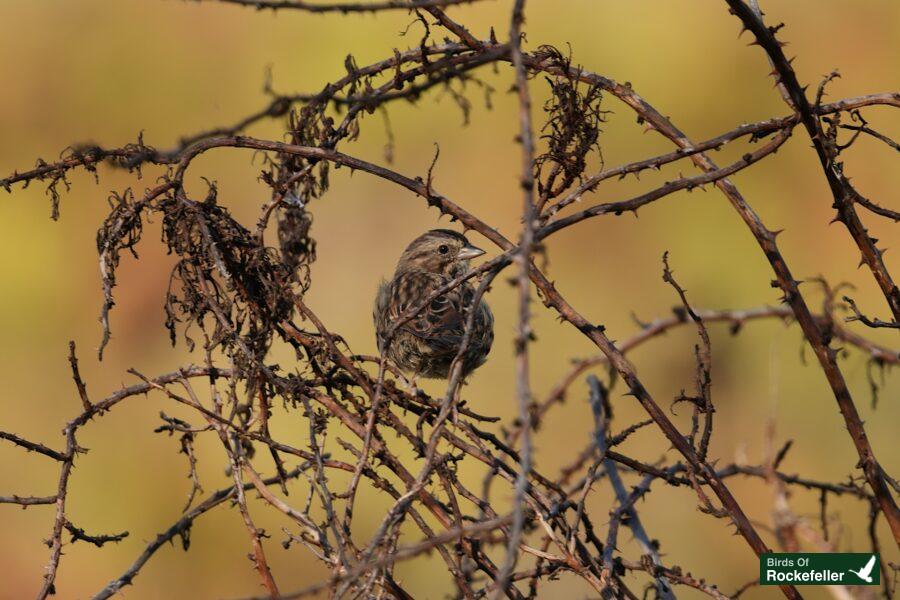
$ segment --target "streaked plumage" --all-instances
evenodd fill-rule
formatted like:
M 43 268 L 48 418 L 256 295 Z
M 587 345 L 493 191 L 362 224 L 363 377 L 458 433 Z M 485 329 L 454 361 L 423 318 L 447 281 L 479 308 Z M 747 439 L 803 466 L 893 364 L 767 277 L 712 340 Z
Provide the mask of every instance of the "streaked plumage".
M 402 254 L 392 280 L 381 282 L 375 302 L 374 319 L 379 350 L 404 371 L 415 376 L 430 378 L 447 378 L 452 361 L 458 352 L 464 334 L 466 322 L 474 297 L 474 288 L 467 282 L 437 297 L 415 317 L 399 327 L 389 347 L 384 349 L 386 336 L 392 324 L 411 307 L 417 305 L 437 289 L 468 270 L 470 259 L 483 254 L 483 250 L 473 247 L 462 234 L 449 230 L 436 228 L 415 239 Z M 462 366 L 464 377 L 485 362 L 493 341 L 493 315 L 483 298 L 477 307 L 471 338 Z

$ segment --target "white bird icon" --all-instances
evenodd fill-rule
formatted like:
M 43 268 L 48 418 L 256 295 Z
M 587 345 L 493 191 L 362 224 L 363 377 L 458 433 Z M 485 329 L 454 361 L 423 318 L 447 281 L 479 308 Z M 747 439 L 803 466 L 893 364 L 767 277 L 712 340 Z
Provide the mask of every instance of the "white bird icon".
M 871 583 L 872 581 L 871 573 L 875 564 L 876 560 L 876 555 L 873 554 L 865 566 L 861 570 L 857 571 L 850 569 L 848 571 L 857 575 L 861 579 L 867 582 L 867 583 Z

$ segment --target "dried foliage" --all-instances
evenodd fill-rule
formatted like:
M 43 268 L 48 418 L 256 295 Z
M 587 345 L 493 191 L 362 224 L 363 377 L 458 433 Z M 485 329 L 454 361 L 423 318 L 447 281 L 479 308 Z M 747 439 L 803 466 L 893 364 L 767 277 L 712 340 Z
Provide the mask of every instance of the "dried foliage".
M 2 496 L 0 503 L 55 506 L 48 544 L 51 552 L 39 598 L 53 594 L 65 544 L 83 541 L 102 547 L 129 534 L 92 535 L 74 525 L 66 503 L 73 466 L 82 458 L 76 435 L 125 400 L 153 391 L 191 409 L 200 426 L 162 413 L 158 433 L 177 436 L 192 482 L 182 517 L 150 542 L 129 568 L 94 596 L 106 599 L 133 583 L 153 554 L 177 537 L 187 551 L 194 522 L 218 506 L 235 505 L 248 535 L 253 563 L 267 598 L 296 598 L 324 591 L 335 597 L 412 597 L 394 577 L 394 565 L 436 551 L 460 598 L 538 598 L 549 580 L 572 576 L 603 598 L 674 597 L 682 585 L 718 599 L 729 595 L 680 566 L 665 564 L 663 549 L 679 543 L 652 539 L 638 515 L 639 499 L 666 486 L 685 487 L 695 493 L 698 510 L 735 528 L 755 554 L 770 550 L 727 485 L 736 476 L 766 480 L 777 496 L 773 528 L 781 548 L 835 548 L 826 505 L 835 495 L 857 497 L 869 518 L 872 549 L 881 548 L 874 524 L 884 517 L 897 544 L 900 539 L 897 484 L 878 463 L 840 369 L 841 348 L 868 356 L 874 396 L 879 382 L 871 372 L 900 363 L 898 352 L 872 343 L 856 327 L 900 328 L 900 295 L 856 208 L 897 222 L 897 213 L 864 198 L 851 186 L 839 158 L 861 134 L 872 136 L 897 150 L 896 142 L 872 128 L 861 112 L 870 105 L 900 106 L 900 94 L 894 92 L 821 103 L 827 78 L 811 103 L 782 51 L 779 26 L 767 28 L 754 4 L 725 0 L 771 61 L 791 114 L 736 128 L 696 144 L 631 88 L 575 65 L 571 57 L 548 45 L 524 50 L 525 1 L 515 1 L 506 41 L 477 38 L 442 9 L 463 0 L 314 4 L 298 1 L 218 0 L 262 9 L 331 12 L 411 11 L 425 32 L 415 47 L 362 67 L 348 55 L 345 75 L 311 95 L 272 95 L 269 105 L 235 123 L 186 138 L 168 152 L 138 142 L 117 148 L 72 147 L 57 161 L 0 180 L 2 188 L 43 182 L 57 218 L 62 187 L 75 169 L 162 167 L 165 176 L 139 196 L 131 188 L 109 198 L 110 210 L 96 237 L 103 291 L 101 355 L 109 339 L 116 275 L 123 251 L 135 254 L 147 222 L 162 222 L 162 244 L 177 258 L 164 301 L 171 341 L 202 349 L 203 363 L 152 378 L 132 371 L 137 382 L 99 400 L 90 398 L 71 344 L 70 361 L 82 411 L 65 425 L 62 451 L 0 430 L 0 439 L 60 463 L 59 485 L 53 496 Z M 338 331 L 325 326 L 304 302 L 317 252 L 312 212 L 329 189 L 329 171 L 349 167 L 398 185 L 496 244 L 500 255 L 434 293 L 433 297 L 475 277 L 480 299 L 500 272 L 515 264 L 520 313 L 515 347 L 518 419 L 497 427 L 498 417 L 477 414 L 461 401 L 459 360 L 442 398 L 408 393 L 397 369 L 384 358 L 351 354 Z M 724 311 L 694 309 L 664 256 L 663 278 L 679 302 L 672 314 L 643 324 L 635 335 L 615 343 L 566 301 L 533 258 L 549 235 L 595 217 L 633 212 L 677 191 L 712 185 L 720 189 L 750 230 L 773 270 L 772 285 L 783 292 L 783 306 Z M 826 377 L 859 455 L 859 473 L 842 482 L 819 481 L 779 470 L 792 442 L 775 451 L 775 432 L 769 430 L 770 452 L 758 465 L 722 464 L 710 454 L 713 420 L 711 325 L 725 322 L 733 333 L 763 318 L 798 323 Z M 432 188 L 432 178 L 412 178 L 336 150 L 357 138 L 366 118 L 400 100 L 417 103 L 435 89 L 449 95 L 467 118 L 473 88 L 489 102 L 492 89 L 476 77 L 479 67 L 511 63 L 520 110 L 522 228 L 514 241 Z M 773 155 L 801 123 L 811 138 L 834 197 L 834 207 L 880 288 L 892 315 L 888 320 L 866 317 L 853 300 L 821 281 L 826 302 L 815 314 L 775 243 L 777 239 L 727 177 Z M 253 230 L 239 223 L 220 202 L 213 184 L 203 200 L 188 197 L 182 182 L 195 157 L 221 147 L 243 148 L 265 155 L 262 179 L 272 190 Z M 626 352 L 684 324 L 697 329 L 695 389 L 673 400 L 693 410 L 691 430 L 683 433 L 643 384 Z M 610 370 L 607 384 L 591 374 L 584 415 L 594 415 L 594 439 L 557 474 L 535 469 L 531 434 L 581 377 L 600 364 Z M 534 291 L 545 306 L 592 341 L 602 354 L 575 363 L 570 373 L 542 400 L 530 390 L 531 300 Z M 311 554 L 331 571 L 329 579 L 304 590 L 281 590 L 266 558 L 267 534 L 255 525 L 247 493 L 293 521 L 282 544 Z M 670 153 L 607 169 L 600 150 L 606 103 L 618 100 L 637 114 L 638 123 L 675 144 Z M 701 170 L 631 198 L 573 210 L 569 207 L 608 178 L 633 175 L 686 159 Z M 204 497 L 193 448 L 199 435 L 218 439 L 233 483 Z M 665 436 L 680 458 L 647 463 L 617 450 L 633 433 L 653 426 Z M 369 540 L 354 528 L 354 506 L 360 485 L 390 498 L 391 507 Z M 273 438 L 269 425 L 276 402 L 306 417 L 309 447 L 295 447 Z M 610 388 L 620 385 L 645 408 L 649 419 L 621 425 L 614 420 Z M 819 523 L 791 512 L 786 489 L 793 487 L 817 493 L 822 507 Z M 741 138 L 760 145 L 733 164 L 718 168 L 707 153 Z M 538 76 L 549 83 L 551 95 L 538 128 L 533 126 L 529 83 Z M 247 127 L 267 119 L 284 120 L 288 143 L 244 136 Z M 592 490 L 609 482 L 617 501 L 608 514 L 591 514 L 586 502 Z M 456 474 L 460 462 L 483 464 L 482 489 L 469 489 Z M 279 366 L 266 361 L 274 344 L 288 344 L 296 350 L 297 365 Z M 643 555 L 627 557 L 616 544 L 623 526 L 630 529 Z M 288 502 L 288 484 L 304 480 L 307 494 Z M 885 563 L 883 593 L 891 598 L 894 576 Z M 411 319 L 434 298 L 429 297 L 403 317 Z M 499 508 L 498 497 L 513 497 L 511 510 Z M 796 588 L 781 587 L 787 598 L 800 598 Z M 404 448 L 414 449 L 416 461 L 403 461 Z M 277 243 L 265 234 L 277 222 Z M 273 476 L 260 474 L 265 464 L 275 465 Z M 436 43 L 439 28 L 449 37 Z

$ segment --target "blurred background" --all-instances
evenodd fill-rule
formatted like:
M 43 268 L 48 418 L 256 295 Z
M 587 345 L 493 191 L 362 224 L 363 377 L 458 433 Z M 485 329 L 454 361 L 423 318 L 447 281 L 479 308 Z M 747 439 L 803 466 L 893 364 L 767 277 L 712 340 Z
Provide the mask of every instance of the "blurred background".
M 315 92 L 342 75 L 348 52 L 362 66 L 419 43 L 421 28 L 403 11 L 349 16 L 260 11 L 210 2 L 151 0 L 0 0 L 0 174 L 30 168 L 38 156 L 51 161 L 70 143 L 126 144 L 143 132 L 146 143 L 166 149 L 186 134 L 233 122 L 268 103 L 262 90 L 267 67 L 278 92 Z M 111 191 L 148 188 L 160 172 L 146 168 L 143 179 L 102 168 L 99 183 L 84 173 L 74 174 L 56 223 L 41 184 L 0 197 L 0 428 L 62 449 L 60 430 L 81 408 L 66 359 L 68 340 L 78 343 L 82 374 L 95 400 L 132 381 L 127 368 L 154 375 L 203 358 L 169 345 L 162 306 L 172 258 L 161 251 L 156 223 L 145 234 L 138 261 L 123 257 L 107 358 L 96 361 L 101 301 L 95 239 Z M 787 114 L 764 57 L 721 2 L 595 0 L 531 0 L 527 12 L 527 48 L 556 44 L 590 70 L 626 82 L 697 142 L 745 123 Z M 646 321 L 669 314 L 678 297 L 661 279 L 661 254 L 669 249 L 671 264 L 695 308 L 743 308 L 778 303 L 769 267 L 748 231 L 720 193 L 712 189 L 672 195 L 634 216 L 596 218 L 550 239 L 548 273 L 575 307 L 619 341 L 640 330 L 633 317 Z M 56 585 L 61 598 L 87 598 L 124 570 L 150 541 L 177 519 L 191 485 L 177 439 L 154 433 L 160 409 L 180 415 L 161 395 L 135 398 L 85 428 L 79 441 L 91 451 L 76 462 L 67 507 L 74 523 L 90 532 L 131 532 L 127 540 L 98 549 L 86 544 L 67 545 Z M 796 440 L 782 469 L 819 479 L 845 481 L 857 458 L 824 377 L 794 324 L 755 322 L 733 337 L 724 325 L 711 325 L 717 416 L 711 454 L 722 462 L 763 460 L 766 422 L 775 418 L 779 440 Z M 517 120 L 509 66 L 477 73 L 496 90 L 487 109 L 480 87 L 470 87 L 470 124 L 449 95 L 437 88 L 415 105 L 391 104 L 389 113 L 395 139 L 394 169 L 423 177 L 439 142 L 433 185 L 441 192 L 513 238 L 519 229 Z M 370 309 L 376 287 L 407 243 L 427 228 L 452 226 L 412 194 L 361 173 L 338 170 L 327 196 L 311 206 L 318 249 L 308 305 L 358 353 L 376 353 Z M 829 190 L 805 133 L 800 128 L 779 152 L 733 178 L 770 229 L 786 229 L 778 243 L 796 277 L 852 283 L 854 297 L 866 314 L 888 317 L 887 306 L 843 226 L 833 224 Z M 828 1 L 763 2 L 769 23 L 779 23 L 801 81 L 816 86 L 823 75 L 838 67 L 843 77 L 829 85 L 827 100 L 900 89 L 900 3 L 890 0 Z M 134 599 L 234 597 L 260 593 L 240 515 L 223 506 L 195 523 L 190 552 L 168 545 L 154 556 L 124 595 Z M 711 579 L 727 594 L 758 574 L 756 558 L 725 522 L 698 513 L 692 491 L 666 488 L 638 506 L 649 534 L 661 541 L 665 561 Z M 53 508 L 0 505 L 1 599 L 30 597 L 40 588 Z M 494 354 L 464 390 L 473 409 L 511 419 L 515 413 L 513 350 L 515 292 L 500 277 L 489 297 L 497 320 Z M 873 410 L 865 356 L 852 348 L 841 362 L 876 452 L 888 472 L 899 474 L 900 378 L 887 371 Z M 202 176 L 218 182 L 220 202 L 251 227 L 269 194 L 256 177 L 261 167 L 247 151 L 224 149 L 208 153 L 191 167 L 190 192 L 203 196 Z M 653 397 L 664 405 L 693 383 L 695 331 L 683 327 L 630 354 Z M 537 467 L 552 474 L 590 442 L 586 386 L 578 384 L 535 436 Z M 533 387 L 540 400 L 568 370 L 573 359 L 596 353 L 582 336 L 536 304 Z M 900 178 L 894 150 L 865 136 L 843 156 L 861 194 L 897 210 Z M 671 150 L 659 134 L 643 133 L 630 110 L 609 96 L 603 106 L 611 111 L 600 141 L 607 167 Z M 43 457 L 0 443 L 0 494 L 49 495 L 56 489 L 57 465 Z M 259 504 L 250 504 L 258 524 L 273 535 L 266 548 L 281 589 L 292 590 L 325 576 L 306 550 L 281 548 L 283 520 Z M 867 504 L 850 498 L 829 502 L 833 533 L 841 550 L 867 551 Z M 425 557 L 397 575 L 418 598 L 442 598 L 453 589 L 439 558 Z M 507 32 L 510 1 L 489 1 L 449 9 L 478 36 Z M 770 544 L 772 491 L 761 481 L 731 480 L 732 489 Z M 582 204 L 627 198 L 693 168 L 681 162 L 660 173 L 603 185 Z M 342 150 L 381 163 L 388 137 L 379 113 L 364 119 L 360 139 Z M 207 493 L 226 485 L 221 449 L 209 441 L 199 446 L 201 480 Z M 647 427 L 629 440 L 623 451 L 653 462 L 669 450 L 657 429 Z M 307 441 L 303 418 L 279 411 L 274 434 L 296 446 Z M 385 501 L 368 494 L 358 503 L 356 523 L 372 529 L 383 519 Z M 645 417 L 639 406 L 618 387 L 613 398 L 618 429 Z M 864 112 L 873 127 L 896 138 L 900 133 L 899 111 L 875 107 Z M 897 224 L 860 212 L 880 246 L 898 246 Z M 795 513 L 817 519 L 818 493 L 795 490 L 791 500 Z M 580 581 L 565 577 L 545 590 L 554 598 L 590 596 Z M 610 494 L 599 486 L 588 505 L 602 525 L 610 506 Z M 896 332 L 851 326 L 873 340 L 897 349 Z M 549 87 L 540 76 L 531 82 L 537 120 Z M 281 140 L 283 123 L 265 123 L 250 130 L 253 135 Z M 883 522 L 884 560 L 899 560 Z M 721 165 L 747 151 L 737 143 L 720 154 Z M 822 299 L 814 283 L 802 290 L 817 311 Z M 886 253 L 887 266 L 900 278 L 900 252 Z M 748 591 L 749 598 L 775 597 L 773 587 Z M 622 550 L 637 558 L 637 546 L 623 533 Z M 289 366 L 294 356 L 279 348 L 273 360 Z M 690 419 L 686 407 L 674 418 L 685 431 Z M 307 483 L 299 482 L 290 498 L 304 499 Z M 824 588 L 805 588 L 808 598 L 827 597 Z M 425 382 L 424 390 L 440 394 L 442 382 Z M 496 251 L 474 233 L 471 241 Z

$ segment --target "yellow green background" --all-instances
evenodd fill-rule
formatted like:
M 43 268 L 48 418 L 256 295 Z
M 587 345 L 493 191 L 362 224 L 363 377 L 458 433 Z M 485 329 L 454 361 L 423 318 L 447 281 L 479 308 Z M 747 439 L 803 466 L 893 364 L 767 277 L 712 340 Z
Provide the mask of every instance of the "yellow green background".
M 323 16 L 170 0 L 0 0 L 0 174 L 30 168 L 38 156 L 51 161 L 70 143 L 90 141 L 109 146 L 133 142 L 141 131 L 149 144 L 168 149 L 180 136 L 232 122 L 269 102 L 261 91 L 268 65 L 277 91 L 315 92 L 343 74 L 348 52 L 362 66 L 419 43 L 421 30 L 405 12 Z M 146 168 L 143 180 L 103 168 L 97 185 L 89 174 L 76 173 L 54 224 L 42 184 L 0 195 L 0 428 L 61 448 L 60 429 L 81 407 L 66 364 L 67 341 L 76 340 L 89 392 L 95 400 L 132 381 L 126 369 L 156 374 L 203 358 L 169 346 L 163 323 L 163 292 L 173 260 L 158 244 L 158 223 L 148 227 L 138 260 L 123 258 L 107 358 L 98 364 L 100 292 L 95 239 L 111 191 L 151 186 L 159 172 Z M 527 47 L 570 44 L 576 63 L 633 87 L 697 142 L 744 123 L 786 114 L 763 55 L 720 1 L 533 0 L 527 4 Z M 712 189 L 669 196 L 638 214 L 594 219 L 550 239 L 548 273 L 572 304 L 617 340 L 638 331 L 632 313 L 645 320 L 668 314 L 678 299 L 660 277 L 664 249 L 696 308 L 742 308 L 778 302 L 769 266 L 748 231 L 720 193 Z M 60 598 L 87 598 L 124 570 L 150 540 L 176 520 L 190 486 L 177 439 L 153 433 L 159 411 L 185 416 L 160 395 L 131 399 L 84 429 L 79 441 L 91 451 L 76 462 L 69 495 L 69 517 L 88 532 L 131 531 L 124 542 L 99 549 L 84 544 L 66 545 L 57 583 Z M 804 363 L 799 328 L 774 322 L 749 324 L 737 338 L 712 324 L 716 425 L 711 454 L 724 462 L 763 460 L 766 420 L 775 418 L 779 439 L 796 441 L 782 469 L 836 482 L 855 472 L 856 456 L 825 379 L 807 350 Z M 376 287 L 408 241 L 426 229 L 449 224 L 409 193 L 365 174 L 335 171 L 331 192 L 311 207 L 318 253 L 308 305 L 358 353 L 375 353 L 370 308 Z M 437 88 L 414 106 L 399 102 L 389 109 L 396 142 L 394 168 L 407 175 L 424 175 L 439 142 L 434 188 L 513 238 L 519 226 L 517 119 L 508 65 L 479 72 L 497 90 L 487 111 L 479 87 L 470 86 L 471 122 L 467 127 L 451 96 Z M 779 152 L 733 179 L 770 229 L 786 229 L 778 241 L 795 276 L 852 282 L 854 297 L 867 313 L 887 318 L 887 306 L 842 225 L 828 225 L 833 213 L 827 185 L 805 133 L 800 128 Z M 770 23 L 787 22 L 781 33 L 802 82 L 814 85 L 835 67 L 844 75 L 829 86 L 828 100 L 899 89 L 900 3 L 889 0 L 763 3 Z M 248 538 L 236 509 L 223 507 L 196 522 L 188 554 L 173 545 L 161 549 L 124 593 L 133 599 L 238 597 L 262 592 L 248 556 Z M 715 581 L 726 594 L 757 574 L 756 558 L 725 522 L 698 513 L 692 491 L 660 486 L 639 507 L 646 529 L 661 542 L 665 561 Z M 21 599 L 37 592 L 47 559 L 53 507 L 0 505 L 0 598 Z M 496 315 L 497 341 L 491 358 L 464 390 L 474 409 L 511 419 L 515 413 L 513 346 L 515 295 L 502 276 L 488 297 Z M 191 167 L 189 192 L 205 194 L 201 175 L 218 182 L 221 202 L 250 227 L 268 196 L 250 152 L 225 149 L 208 153 Z M 898 379 L 888 371 L 877 411 L 871 407 L 865 356 L 853 349 L 841 363 L 877 454 L 889 473 L 900 474 Z M 693 381 L 695 331 L 685 327 L 645 346 L 631 356 L 653 397 L 665 405 Z M 589 443 L 590 420 L 584 385 L 578 384 L 564 406 L 554 409 L 535 438 L 537 467 L 551 474 Z M 536 305 L 532 387 L 542 399 L 575 359 L 596 350 L 579 334 Z M 847 170 L 863 195 L 898 210 L 896 152 L 865 137 L 846 156 Z M 631 110 L 609 97 L 604 106 L 612 112 L 600 138 L 607 167 L 670 150 L 662 136 L 643 132 Z M 306 551 L 279 546 L 288 522 L 254 499 L 250 505 L 257 522 L 274 536 L 266 545 L 276 578 L 284 591 L 321 579 L 326 572 Z M 0 494 L 51 495 L 56 488 L 57 466 L 49 459 L 0 443 Z M 850 498 L 828 504 L 840 550 L 868 551 L 865 503 Z M 446 569 L 435 556 L 398 568 L 398 578 L 419 598 L 442 598 L 452 589 Z M 510 2 L 486 1 L 449 10 L 479 36 L 507 31 Z M 606 182 L 582 204 L 623 199 L 693 169 L 686 162 L 627 182 Z M 739 500 L 771 544 L 772 492 L 763 482 L 730 480 Z M 360 140 L 343 150 L 380 163 L 387 137 L 379 114 L 364 119 Z M 199 445 L 202 481 L 208 493 L 227 484 L 221 448 L 211 439 Z M 897 225 L 862 212 L 865 223 L 887 248 L 886 263 L 900 277 Z M 362 494 L 356 513 L 360 544 L 381 520 L 387 503 L 373 494 Z M 657 429 L 647 428 L 629 440 L 624 451 L 652 462 L 668 449 Z M 299 414 L 278 410 L 274 432 L 293 446 L 307 443 L 307 425 Z M 546 588 L 549 598 L 582 598 L 591 594 L 579 579 L 566 575 Z M 874 128 L 900 136 L 898 111 L 875 107 L 865 111 Z M 639 406 L 616 389 L 617 428 L 644 418 Z M 790 498 L 795 512 L 816 522 L 818 494 L 799 490 Z M 588 504 L 601 526 L 612 500 L 602 484 Z M 540 76 L 531 82 L 538 123 L 548 87 Z M 884 345 L 898 348 L 897 332 L 871 331 L 850 326 Z M 281 140 L 281 122 L 253 127 L 252 134 Z M 883 560 L 899 561 L 896 549 L 882 523 Z M 747 146 L 738 144 L 715 155 L 721 164 L 740 156 Z M 817 310 L 822 300 L 815 283 L 801 287 Z M 308 484 L 301 480 L 287 500 L 302 503 Z M 633 559 L 640 554 L 627 532 L 620 547 Z M 273 360 L 290 367 L 292 353 L 278 348 Z M 771 588 L 748 591 L 747 598 L 765 598 L 776 594 Z M 511 493 L 498 483 L 494 496 L 502 506 Z M 807 597 L 827 597 L 822 588 L 807 588 Z M 441 382 L 425 382 L 427 392 L 441 393 Z M 673 418 L 687 430 L 688 410 Z M 480 482 L 481 470 L 472 467 L 465 475 Z

